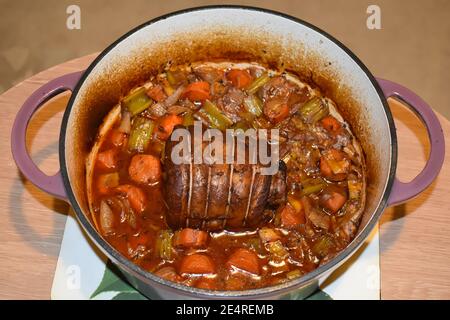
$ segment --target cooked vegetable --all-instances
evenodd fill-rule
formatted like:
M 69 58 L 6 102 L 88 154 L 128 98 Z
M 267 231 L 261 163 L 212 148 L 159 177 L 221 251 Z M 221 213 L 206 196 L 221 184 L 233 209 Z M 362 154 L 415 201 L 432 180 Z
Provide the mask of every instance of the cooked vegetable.
M 190 126 L 194 124 L 194 118 L 192 112 L 188 112 L 183 116 L 183 120 L 182 125 L 186 127 Z
M 161 85 L 157 85 L 152 87 L 147 91 L 147 95 L 152 99 L 158 102 L 160 102 L 166 99 L 167 97 L 162 86 Z
M 314 185 L 310 185 L 303 188 L 302 190 L 302 194 L 304 195 L 308 195 L 314 193 L 316 193 L 322 190 L 326 185 L 327 184 L 321 183 Z
M 232 82 L 233 85 L 239 89 L 247 87 L 252 81 L 252 77 L 246 70 L 234 69 L 229 71 L 226 75 L 227 79 Z
M 119 133 L 129 134 L 131 129 L 131 114 L 127 111 L 125 111 L 122 113 L 120 125 L 117 131 L 121 132 Z
M 328 253 L 330 249 L 333 245 L 333 241 L 331 237 L 328 235 L 322 235 L 317 239 L 312 248 L 312 251 L 317 255 L 321 257 L 325 257 Z
M 359 198 L 362 190 L 362 183 L 357 181 L 358 180 L 348 180 L 348 184 L 349 196 L 350 199 L 354 199 L 354 200 Z
M 194 82 L 188 85 L 184 91 L 182 95 L 183 97 L 187 98 L 192 101 L 204 101 L 210 98 L 210 86 L 208 82 L 204 81 L 197 81 L 199 82 Z
M 263 243 L 275 241 L 281 239 L 281 238 L 274 229 L 265 227 L 263 227 L 258 231 L 259 235 L 260 238 Z
M 283 260 L 284 259 L 289 255 L 288 252 L 280 240 L 276 240 L 278 241 L 271 242 L 267 244 L 267 247 L 271 255 L 275 258 L 279 260 Z
M 322 175 L 328 179 L 335 181 L 341 181 L 345 179 L 350 168 L 350 163 L 345 154 L 341 151 L 334 149 L 328 149 L 323 155 L 320 159 L 320 168 Z
M 97 185 L 97 191 L 101 194 L 107 194 L 108 192 L 119 184 L 119 174 L 116 172 L 113 173 L 103 174 L 98 177 L 96 187 Z
M 301 209 L 297 211 L 291 205 L 287 204 L 283 209 L 280 214 L 281 221 L 280 219 L 280 221 L 282 226 L 286 228 L 292 228 L 305 223 L 305 218 L 304 213 Z
M 341 125 L 337 119 L 332 116 L 327 116 L 321 120 L 321 123 L 324 128 L 331 133 L 336 134 L 341 130 Z
M 176 104 L 181 97 L 183 93 L 184 92 L 185 92 L 184 86 L 180 86 L 170 95 L 167 98 L 163 103 L 164 107 L 167 108 L 168 108 Z M 160 114 L 159 116 L 161 116 Z
M 154 123 L 152 120 L 142 117 L 138 117 L 134 119 L 128 143 L 128 147 L 130 151 L 144 152 L 146 149 L 151 139 L 154 127 Z
M 259 117 L 262 113 L 263 108 L 263 104 L 261 100 L 255 95 L 250 95 L 244 99 L 244 105 L 245 109 L 253 115 L 257 117 Z
M 173 240 L 173 244 L 175 247 L 194 248 L 198 248 L 205 247 L 207 243 L 209 237 L 207 232 L 195 229 L 187 228 L 183 229 L 175 232 L 175 235 Z
M 162 161 L 163 161 L 165 152 L 164 153 L 165 145 L 165 141 L 162 141 L 158 139 L 153 139 L 149 145 L 148 149 L 148 153 L 156 156 L 159 155 L 159 159 Z
M 114 215 L 111 209 L 105 200 L 102 200 L 100 204 L 99 218 L 101 227 L 104 235 L 110 235 L 114 233 Z
M 296 212 L 300 212 L 303 208 L 302 204 L 301 203 L 300 199 L 299 199 L 292 194 L 289 194 L 287 197 L 287 199 L 290 205 Z
M 166 114 L 167 110 L 166 106 L 165 108 L 164 100 L 163 102 L 159 102 L 152 105 L 152 107 L 148 109 L 148 113 L 153 117 L 151 118 L 157 118 L 162 116 Z
M 248 272 L 257 276 L 260 272 L 259 259 L 255 253 L 247 249 L 239 248 L 230 256 L 226 264 L 229 267 L 233 270 L 240 270 Z
M 320 179 L 309 179 L 302 181 L 302 189 L 301 194 L 304 195 L 308 195 L 319 192 L 325 188 L 327 184 L 324 180 L 319 178 Z
M 161 166 L 160 159 L 152 155 L 139 155 L 139 154 L 132 157 L 128 171 L 129 175 L 132 180 L 138 183 L 147 184 L 151 184 L 158 183 L 161 179 L 162 171 Z
M 175 126 L 183 123 L 183 118 L 180 116 L 173 114 L 169 114 L 164 116 L 158 121 L 156 128 L 156 135 L 159 139 L 164 141 L 168 139 L 172 132 Z
M 319 204 L 328 211 L 334 214 L 341 209 L 347 200 L 347 195 L 345 191 L 341 188 L 334 186 L 330 186 L 325 189 L 321 194 Z
M 263 250 L 261 242 L 260 237 L 252 237 L 248 239 L 246 243 L 247 247 L 252 250 L 256 253 L 259 254 L 263 254 Z
M 185 82 L 186 80 L 186 76 L 183 71 L 179 70 L 169 70 L 166 72 L 166 76 L 168 81 L 171 86 L 176 87 L 181 83 Z
M 99 153 L 97 157 L 97 166 L 102 169 L 106 170 L 111 169 L 116 169 L 118 161 L 118 153 L 117 149 L 110 149 Z
M 335 174 L 345 173 L 348 171 L 349 163 L 346 159 L 341 159 L 343 160 L 338 161 L 334 159 L 327 159 L 325 158 L 328 165 L 331 169 L 334 175 Z
M 152 105 L 153 101 L 147 94 L 146 91 L 145 87 L 142 87 L 137 89 L 123 99 L 122 102 L 123 104 L 130 113 L 132 117 L 140 113 Z
M 175 86 L 178 82 L 176 78 L 176 77 L 175 73 L 169 70 L 169 71 L 166 72 L 166 76 L 168 81 L 171 86 Z
M 220 130 L 224 130 L 234 123 L 218 109 L 215 104 L 208 100 L 206 100 L 203 106 L 204 107 L 200 111 L 204 110 L 205 114 L 210 122 L 212 127 Z
M 125 196 L 128 200 L 131 206 L 135 212 L 140 213 L 144 211 L 147 205 L 147 200 L 144 192 L 139 188 L 132 185 L 121 185 L 116 188 L 116 191 Z
M 111 130 L 111 132 L 109 138 L 111 143 L 116 147 L 120 147 L 126 145 L 127 139 L 127 134 L 118 130 Z
M 312 223 L 313 225 L 317 227 L 325 230 L 329 230 L 330 226 L 330 217 L 324 213 L 315 208 L 310 211 L 308 216 L 307 217 Z
M 285 119 L 289 116 L 289 109 L 288 105 L 284 102 L 277 99 L 273 99 L 275 100 L 270 100 L 265 103 L 264 108 L 264 113 L 272 123 L 277 124 Z
M 270 80 L 270 77 L 268 73 L 263 73 L 260 77 L 256 78 L 246 89 L 249 94 L 253 94 L 255 93 L 264 85 Z
M 170 260 L 172 259 L 173 251 L 172 241 L 173 233 L 171 230 L 161 230 L 158 235 L 157 241 L 156 244 L 156 250 L 161 258 L 166 260 Z
M 318 97 L 314 97 L 302 106 L 299 111 L 303 119 L 306 123 L 315 124 L 315 123 L 329 114 L 329 109 L 326 103 L 322 98 Z
M 174 89 L 167 80 L 164 83 L 163 87 L 164 93 L 167 95 L 165 96 L 169 96 L 173 94 L 175 90 Z
M 182 274 L 211 274 L 215 273 L 215 268 L 214 263 L 210 257 L 204 254 L 191 254 L 193 255 L 188 255 L 183 258 L 180 265 L 179 273 Z
M 150 239 L 150 236 L 146 233 L 139 233 L 138 235 L 134 235 L 128 239 L 129 241 L 129 249 L 133 251 L 138 254 L 143 251 L 145 251 L 146 247 L 147 246 Z

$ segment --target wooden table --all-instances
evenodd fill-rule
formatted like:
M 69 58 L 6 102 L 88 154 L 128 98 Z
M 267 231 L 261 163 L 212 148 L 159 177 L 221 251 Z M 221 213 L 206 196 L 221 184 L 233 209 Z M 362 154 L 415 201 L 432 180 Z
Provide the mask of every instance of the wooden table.
M 37 88 L 51 79 L 72 72 L 85 69 L 97 54 L 92 54 L 51 68 L 24 81 L 0 96 L 0 195 L 0 299 L 50 299 L 50 291 L 66 217 L 70 207 L 65 202 L 55 199 L 36 188 L 20 174 L 14 163 L 10 150 L 10 132 L 15 115 L 27 97 Z M 406 204 L 387 209 L 381 220 L 381 294 L 383 299 L 450 299 L 450 151 L 446 155 L 444 166 L 438 179 L 420 196 Z M 47 174 L 55 173 L 58 168 L 58 138 L 61 118 L 70 94 L 65 93 L 49 101 L 34 117 L 29 127 L 27 143 L 33 158 Z M 399 144 L 399 155 L 398 176 L 404 181 L 411 179 L 423 167 L 429 148 L 426 132 L 414 115 L 395 101 L 390 101 L 397 125 Z M 446 137 L 450 136 L 450 121 L 439 115 Z M 450 137 L 445 146 L 450 150 Z

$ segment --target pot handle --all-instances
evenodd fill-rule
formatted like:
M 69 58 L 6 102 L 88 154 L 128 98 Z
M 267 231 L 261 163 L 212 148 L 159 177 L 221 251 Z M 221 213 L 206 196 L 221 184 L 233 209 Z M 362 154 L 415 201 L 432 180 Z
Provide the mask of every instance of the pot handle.
M 410 90 L 396 83 L 386 80 L 378 78 L 377 80 L 381 87 L 386 98 L 393 97 L 405 102 L 408 107 L 419 117 L 424 124 L 428 133 L 430 144 L 430 152 L 428 161 L 422 171 L 410 182 L 404 183 L 395 178 L 390 196 L 388 200 L 388 205 L 393 206 L 404 202 L 416 196 L 428 187 L 437 176 L 443 165 L 445 153 L 445 143 L 442 128 L 437 117 L 429 105 L 422 99 Z
M 72 73 L 57 78 L 50 81 L 35 91 L 25 102 L 17 114 L 12 128 L 11 141 L 11 148 L 13 157 L 17 166 L 24 176 L 35 185 L 44 191 L 60 199 L 67 200 L 67 198 L 60 171 L 53 176 L 49 176 L 42 172 L 32 160 L 26 148 L 26 133 L 29 121 L 35 112 L 47 101 L 53 97 L 67 90 L 73 91 L 80 78 L 84 71 Z

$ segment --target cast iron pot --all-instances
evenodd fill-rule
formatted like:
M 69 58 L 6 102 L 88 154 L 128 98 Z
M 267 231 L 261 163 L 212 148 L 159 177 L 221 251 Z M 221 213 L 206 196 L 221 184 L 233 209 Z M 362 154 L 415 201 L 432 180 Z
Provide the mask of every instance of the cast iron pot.
M 12 133 L 12 150 L 17 166 L 30 181 L 46 192 L 69 202 L 86 234 L 120 269 L 132 285 L 141 292 L 151 298 L 280 298 L 294 291 L 306 297 L 316 288 L 318 281 L 322 280 L 351 256 L 366 239 L 386 207 L 407 201 L 425 189 L 438 174 L 444 160 L 444 138 L 440 124 L 432 110 L 422 99 L 406 88 L 389 81 L 375 78 L 358 58 L 341 43 L 323 31 L 299 19 L 275 12 L 256 8 L 236 6 L 216 6 L 190 9 L 169 14 L 152 20 L 130 31 L 104 50 L 85 71 L 66 75 L 49 82 L 32 94 L 17 114 Z M 168 61 L 174 64 L 217 58 L 257 61 L 274 68 L 284 68 L 317 85 L 338 104 L 340 111 L 360 140 L 366 156 L 368 185 L 366 206 L 357 235 L 347 248 L 329 262 L 304 276 L 282 284 L 260 289 L 237 291 L 212 291 L 188 287 L 159 278 L 135 265 L 110 246 L 95 229 L 91 221 L 86 195 L 85 160 L 102 119 L 119 98 L 135 86 L 161 70 Z M 72 94 L 62 121 L 59 146 L 60 172 L 53 176 L 47 176 L 33 163 L 26 149 L 25 139 L 28 122 L 33 114 L 45 101 L 66 90 L 71 90 Z M 409 183 L 402 183 L 395 177 L 397 158 L 397 142 L 394 122 L 386 100 L 389 96 L 401 99 L 421 118 L 428 131 L 431 145 L 429 160 L 421 173 Z

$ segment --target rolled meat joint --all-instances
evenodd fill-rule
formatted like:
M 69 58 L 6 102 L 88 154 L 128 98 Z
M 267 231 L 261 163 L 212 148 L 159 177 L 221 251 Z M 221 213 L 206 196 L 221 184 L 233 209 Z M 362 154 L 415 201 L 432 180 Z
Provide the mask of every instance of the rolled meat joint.
M 178 142 L 170 139 L 166 142 L 164 164 L 164 198 L 168 208 L 167 219 L 168 224 L 174 229 L 188 227 L 211 231 L 232 230 L 247 228 L 257 228 L 273 218 L 273 210 L 267 209 L 275 209 L 286 201 L 286 165 L 280 160 L 279 169 L 275 175 L 262 175 L 260 171 L 264 167 L 260 164 L 239 164 L 235 163 L 213 164 L 175 164 L 171 158 L 172 149 Z M 205 143 L 201 148 L 205 149 Z M 192 128 L 189 129 L 192 134 Z

